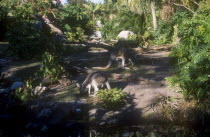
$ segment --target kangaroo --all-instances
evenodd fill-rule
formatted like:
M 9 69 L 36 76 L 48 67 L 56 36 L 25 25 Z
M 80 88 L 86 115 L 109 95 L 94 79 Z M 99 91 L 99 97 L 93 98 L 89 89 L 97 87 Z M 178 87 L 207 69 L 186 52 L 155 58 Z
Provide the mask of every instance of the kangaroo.
M 117 60 L 121 59 L 122 61 L 122 67 L 125 68 L 125 62 L 127 58 L 129 62 L 133 65 L 134 65 L 134 58 L 128 50 L 124 48 L 120 48 L 112 52 L 109 60 L 107 65 L 104 67 L 93 67 L 93 69 L 107 69 L 111 66 L 113 61 L 116 60 Z
M 105 83 L 108 89 L 111 89 L 110 84 L 109 84 L 107 75 L 103 72 L 97 71 L 98 72 L 93 72 L 89 73 L 87 77 L 83 83 L 82 84 L 82 85 L 77 84 L 77 85 L 80 89 L 80 93 L 83 93 L 86 87 L 87 88 L 89 89 L 88 92 L 90 96 L 91 92 L 90 94 L 91 86 L 95 87 L 94 88 L 94 95 L 92 96 L 95 96 L 97 91 L 99 90 L 98 86 L 101 85 L 99 86 L 103 86 Z

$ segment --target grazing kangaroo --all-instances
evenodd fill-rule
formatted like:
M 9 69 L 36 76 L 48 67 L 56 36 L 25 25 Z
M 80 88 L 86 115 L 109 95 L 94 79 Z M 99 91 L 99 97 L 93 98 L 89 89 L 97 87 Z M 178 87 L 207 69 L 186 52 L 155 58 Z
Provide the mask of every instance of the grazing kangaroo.
M 92 96 L 95 96 L 97 91 L 99 90 L 98 86 L 103 86 L 105 83 L 108 89 L 111 89 L 110 84 L 109 84 L 107 75 L 103 72 L 97 71 L 98 72 L 93 72 L 89 73 L 87 77 L 83 83 L 82 84 L 82 85 L 77 84 L 77 85 L 80 89 L 80 93 L 83 93 L 85 89 L 85 88 L 89 88 L 88 92 L 90 96 L 91 85 L 92 86 L 94 87 L 94 95 Z
M 93 67 L 93 69 L 108 69 L 111 65 L 114 60 L 116 60 L 121 59 L 122 61 L 122 67 L 125 68 L 125 61 L 128 60 L 133 66 L 134 64 L 134 60 L 135 60 L 133 55 L 131 55 L 131 54 L 127 49 L 123 48 L 118 48 L 120 49 L 115 50 L 112 52 L 109 60 L 108 63 L 105 67 Z

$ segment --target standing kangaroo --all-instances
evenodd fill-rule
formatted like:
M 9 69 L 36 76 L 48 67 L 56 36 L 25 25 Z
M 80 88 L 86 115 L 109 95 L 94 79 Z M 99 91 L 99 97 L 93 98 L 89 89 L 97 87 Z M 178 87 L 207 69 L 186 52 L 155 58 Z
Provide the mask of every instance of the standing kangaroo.
M 131 54 L 127 49 L 123 48 L 118 48 L 120 49 L 115 50 L 112 52 L 109 60 L 108 63 L 105 67 L 93 67 L 93 69 L 108 69 L 111 65 L 113 61 L 120 59 L 122 60 L 122 67 L 125 68 L 125 61 L 128 60 L 133 66 L 134 64 L 134 56 L 132 55 Z
M 89 73 L 87 77 L 83 83 L 81 85 L 77 84 L 77 85 L 80 89 L 80 93 L 83 93 L 85 89 L 86 88 L 90 89 L 88 90 L 89 96 L 90 94 L 91 86 L 95 87 L 94 88 L 94 95 L 92 96 L 95 96 L 97 91 L 99 90 L 98 86 L 103 86 L 105 83 L 108 89 L 111 89 L 110 84 L 109 84 L 107 75 L 103 72 L 97 71 L 98 72 L 93 72 Z

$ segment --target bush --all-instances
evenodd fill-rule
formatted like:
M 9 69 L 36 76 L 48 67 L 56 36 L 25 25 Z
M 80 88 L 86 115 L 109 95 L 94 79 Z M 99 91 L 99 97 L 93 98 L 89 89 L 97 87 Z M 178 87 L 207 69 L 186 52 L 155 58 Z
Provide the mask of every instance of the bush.
M 124 30 L 128 30 L 134 32 L 137 36 L 137 38 L 141 36 L 139 35 L 142 35 L 145 29 L 145 25 L 144 23 L 145 21 L 144 16 L 141 16 L 137 14 L 135 14 L 129 11 L 125 10 L 122 11 L 118 13 L 116 17 L 111 20 L 107 20 L 103 21 L 104 23 L 104 25 L 102 29 L 102 35 L 104 39 L 116 39 L 117 35 L 122 31 Z M 139 42 L 138 39 L 137 42 Z
M 73 42 L 78 42 L 86 40 L 84 38 L 84 30 L 82 28 L 78 27 L 70 29 L 69 30 L 68 32 L 65 32 L 65 37 L 66 37 L 68 41 Z
M 36 21 L 31 21 L 27 20 L 25 21 L 18 21 L 12 24 L 12 25 L 9 30 L 8 34 L 8 38 L 10 45 L 9 49 L 8 50 L 9 54 L 15 56 L 25 59 L 29 59 L 35 57 L 36 55 L 40 55 L 45 48 L 45 44 L 43 44 L 45 40 L 45 35 L 44 35 L 36 29 L 34 28 Z
M 154 41 L 151 42 L 151 44 L 157 45 L 168 44 L 173 42 L 174 41 L 174 37 L 177 37 L 175 36 L 176 34 L 176 30 L 177 24 L 182 24 L 183 20 L 186 20 L 190 18 L 190 15 L 188 13 L 184 12 L 178 12 L 173 16 L 172 16 L 170 20 L 167 22 L 161 21 L 163 22 L 159 22 L 158 26 L 154 33 L 154 37 L 155 37 Z
M 170 56 L 173 57 L 173 63 L 175 68 L 174 72 L 176 73 L 170 78 L 168 80 L 172 85 L 176 85 L 180 87 L 183 93 L 186 98 L 192 97 L 199 103 L 205 104 L 209 101 L 210 95 L 210 80 L 208 77 L 210 70 L 210 28 L 208 22 L 210 22 L 210 14 L 209 10 L 200 10 L 198 13 L 188 20 L 184 20 L 182 24 L 179 25 L 179 35 L 181 36 L 181 40 L 180 44 L 173 48 L 173 50 Z
M 33 99 L 32 92 L 32 83 L 29 79 L 28 81 L 25 81 L 25 85 L 24 86 L 19 88 L 12 92 L 12 95 L 16 100 L 22 104 L 26 104 L 31 100 Z
M 61 65 L 61 61 L 60 56 L 57 55 L 50 52 L 45 52 L 42 56 L 42 63 L 40 69 L 38 73 L 39 75 L 40 73 L 41 77 L 47 77 L 54 81 L 58 80 L 58 78 L 62 75 L 60 74 L 64 73 L 64 69 Z
M 76 4 L 69 4 L 62 8 L 59 16 L 59 20 L 56 22 L 59 27 L 60 28 L 61 28 L 63 32 L 68 33 L 72 33 L 71 35 L 75 33 L 79 33 L 81 34 L 76 36 L 82 36 L 81 35 L 82 33 L 85 34 L 89 35 L 92 34 L 95 28 L 95 23 L 91 18 L 89 14 L 85 14 L 84 10 L 85 9 L 80 7 Z M 80 38 L 82 37 L 79 37 Z
M 124 92 L 120 89 L 115 88 L 113 89 L 107 89 L 99 90 L 97 94 L 100 100 L 101 100 L 101 104 L 104 108 L 109 109 L 116 109 L 122 107 L 124 104 L 125 106 L 126 100 L 125 101 L 126 97 L 126 93 Z

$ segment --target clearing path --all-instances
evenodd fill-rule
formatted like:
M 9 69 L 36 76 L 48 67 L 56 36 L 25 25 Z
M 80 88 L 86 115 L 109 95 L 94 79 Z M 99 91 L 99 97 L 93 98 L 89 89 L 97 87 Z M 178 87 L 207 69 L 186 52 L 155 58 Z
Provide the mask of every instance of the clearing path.
M 169 89 L 167 84 L 165 78 L 170 76 L 171 74 L 170 70 L 171 68 L 169 63 L 170 59 L 168 56 L 169 52 L 163 48 L 160 47 L 155 49 L 150 49 L 146 51 L 142 54 L 137 52 L 137 60 L 136 65 L 130 66 L 130 70 L 118 68 L 115 61 L 110 68 L 104 71 L 110 74 L 111 88 L 120 88 L 124 91 L 128 93 L 130 98 L 130 102 L 126 106 L 121 109 L 114 111 L 109 111 L 100 107 L 94 103 L 97 99 L 90 97 L 84 97 L 78 96 L 78 90 L 75 85 L 70 87 L 70 89 L 68 85 L 66 88 L 62 85 L 57 85 L 54 89 L 58 92 L 55 94 L 50 94 L 51 101 L 67 102 L 72 103 L 77 106 L 78 109 L 85 108 L 81 106 L 84 105 L 88 106 L 88 118 L 89 122 L 96 123 L 100 125 L 113 124 L 136 124 L 141 123 L 143 118 L 152 117 L 160 110 L 161 106 L 160 100 L 167 99 L 182 98 L 182 95 L 180 93 L 176 93 Z M 73 55 L 69 57 L 72 61 L 80 60 L 80 64 L 89 68 L 100 66 L 105 66 L 108 62 L 110 55 L 110 53 L 103 49 L 100 52 L 100 48 L 96 53 L 95 48 L 94 51 L 85 52 Z M 80 76 L 86 79 L 84 74 Z
M 44 117 L 47 123 L 56 125 L 58 123 L 67 125 L 72 123 L 72 121 L 85 121 L 89 123 L 102 125 L 111 124 L 138 124 L 144 122 L 141 120 L 151 116 L 155 116 L 161 107 L 160 100 L 167 98 L 182 98 L 181 94 L 171 91 L 168 87 L 165 78 L 171 75 L 170 69 L 171 69 L 169 62 L 170 58 L 168 57 L 169 51 L 160 47 L 155 49 L 153 48 L 148 49 L 143 53 L 137 51 L 141 49 L 137 49 L 136 56 L 137 60 L 135 66 L 127 66 L 131 69 L 122 69 L 117 66 L 115 61 L 110 68 L 104 71 L 110 74 L 110 83 L 112 88 L 120 88 L 129 94 L 130 100 L 125 107 L 122 108 L 115 111 L 110 111 L 102 108 L 96 104 L 97 98 L 85 96 L 80 96 L 78 89 L 75 83 L 68 85 L 58 84 L 50 86 L 51 91 L 39 96 L 39 98 L 32 104 L 31 109 L 35 114 L 38 121 Z M 77 53 L 67 57 L 70 62 L 80 62 L 75 65 L 78 65 L 89 68 L 99 66 L 105 66 L 108 62 L 110 54 L 103 46 L 99 48 L 95 47 L 93 51 L 90 47 L 88 52 Z M 24 74 L 33 74 L 33 71 L 40 66 L 40 62 L 32 62 L 13 62 L 6 71 L 12 72 L 12 75 L 20 77 Z M 85 77 L 85 73 L 79 76 L 83 81 Z M 20 67 L 22 63 L 25 67 Z

